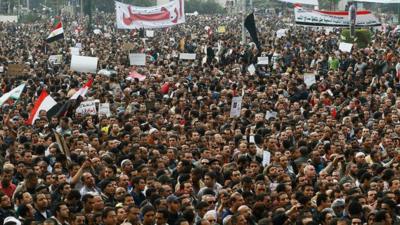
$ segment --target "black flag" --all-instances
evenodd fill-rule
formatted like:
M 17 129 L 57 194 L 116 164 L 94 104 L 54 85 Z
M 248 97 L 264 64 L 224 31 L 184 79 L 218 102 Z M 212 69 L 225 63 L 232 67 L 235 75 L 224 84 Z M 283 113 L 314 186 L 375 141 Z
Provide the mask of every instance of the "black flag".
M 260 48 L 260 44 L 258 39 L 256 26 L 255 24 L 254 13 L 251 13 L 251 14 L 247 16 L 245 20 L 244 25 L 250 34 L 251 37 L 253 42 L 256 44 L 257 48 Z

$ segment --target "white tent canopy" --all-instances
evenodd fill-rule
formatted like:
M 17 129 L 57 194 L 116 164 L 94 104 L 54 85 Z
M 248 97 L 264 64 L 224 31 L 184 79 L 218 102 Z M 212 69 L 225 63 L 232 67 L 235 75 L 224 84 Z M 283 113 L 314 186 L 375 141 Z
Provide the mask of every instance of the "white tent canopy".
M 354 1 L 358 2 L 362 2 L 377 3 L 385 3 L 383 4 L 390 3 L 400 3 L 400 0 L 354 0 Z
M 311 5 L 318 6 L 319 5 L 318 0 L 280 0 L 278 1 L 284 2 L 296 4 L 297 2 L 298 4 Z

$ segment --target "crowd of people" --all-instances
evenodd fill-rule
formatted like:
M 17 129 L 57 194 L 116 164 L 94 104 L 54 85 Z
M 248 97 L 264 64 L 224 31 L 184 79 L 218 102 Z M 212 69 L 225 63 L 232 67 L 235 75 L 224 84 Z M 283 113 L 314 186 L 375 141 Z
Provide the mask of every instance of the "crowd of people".
M 62 17 L 66 37 L 62 40 L 51 43 L 44 42 L 50 28 L 50 22 L 37 21 L 30 24 L 0 23 L 0 51 L 1 93 L 6 93 L 24 82 L 26 86 L 18 100 L 9 100 L 0 106 L 0 224 L 11 225 L 143 225 L 290 225 L 323 225 L 400 224 L 400 102 L 397 98 L 400 89 L 399 80 L 400 68 L 397 36 L 388 28 L 383 31 L 373 30 L 373 41 L 365 49 L 355 45 L 350 53 L 338 50 L 340 31 L 289 25 L 276 16 L 256 15 L 260 49 L 249 39 L 242 43 L 240 17 L 223 15 L 215 16 L 199 15 L 187 17 L 186 23 L 166 29 L 155 29 L 155 36 L 146 38 L 141 31 L 116 30 L 114 15 L 97 13 L 89 27 L 88 18 Z M 71 96 L 90 79 L 95 80 L 82 100 L 98 100 L 102 103 L 110 103 L 111 115 L 84 115 L 76 112 L 76 105 L 64 113 L 49 117 L 43 111 L 33 125 L 25 123 L 39 95 L 44 88 L 58 103 L 68 102 Z M 82 55 L 99 57 L 98 69 L 113 71 L 108 74 L 78 73 L 70 69 L 71 55 L 70 48 L 78 44 Z M 131 51 L 147 53 L 147 66 L 131 67 L 128 55 Z M 232 99 L 239 96 L 243 98 L 239 116 L 231 116 Z M 8 73 L 8 65 L 25 64 L 23 73 L 13 76 Z M 146 75 L 146 80 L 126 79 L 131 71 Z M 196 53 L 196 60 L 181 60 L 178 53 Z M 61 64 L 48 63 L 49 55 L 63 55 Z M 259 65 L 257 59 L 268 56 L 268 64 Z M 306 84 L 304 76 L 315 76 L 315 82 Z M 285 35 L 277 37 L 276 30 L 288 29 Z M 219 26 L 225 26 L 225 33 L 217 32 Z M 62 135 L 61 141 L 55 137 L 55 131 Z

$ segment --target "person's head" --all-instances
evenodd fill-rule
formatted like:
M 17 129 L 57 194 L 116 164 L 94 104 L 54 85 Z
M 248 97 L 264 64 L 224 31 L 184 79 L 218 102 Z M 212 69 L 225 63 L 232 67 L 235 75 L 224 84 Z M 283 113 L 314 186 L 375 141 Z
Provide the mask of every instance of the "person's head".
M 207 212 L 203 217 L 203 219 L 207 220 L 211 225 L 212 225 L 216 224 L 217 220 L 217 216 L 215 210 L 211 210 Z
M 245 217 L 243 216 L 245 215 L 237 214 L 239 213 L 235 214 L 231 217 L 231 223 L 237 225 L 247 225 L 247 221 Z
M 99 195 L 94 195 L 93 200 L 93 210 L 98 212 L 103 210 L 104 206 L 104 202 L 101 196 Z
M 317 207 L 323 208 L 321 209 L 329 208 L 331 204 L 331 202 L 329 196 L 324 193 L 321 193 L 317 195 L 317 201 L 316 199 Z
M 230 198 L 231 207 L 235 210 L 236 210 L 242 205 L 245 203 L 243 196 L 240 193 L 236 192 L 232 194 Z
M 204 176 L 204 184 L 208 187 L 212 188 L 215 184 L 216 180 L 216 174 L 213 172 L 207 172 Z
M 117 216 L 115 211 L 114 208 L 107 207 L 103 209 L 102 214 L 102 221 L 104 225 L 113 225 L 117 224 Z
M 169 197 L 168 195 L 167 202 L 168 208 L 170 212 L 177 212 L 179 210 L 180 206 L 180 202 L 178 197 L 174 195 L 170 195 Z
M 90 188 L 94 187 L 95 183 L 95 180 L 93 176 L 90 172 L 84 172 L 82 175 L 82 181 L 84 185 Z
M 168 214 L 168 210 L 161 208 L 162 209 L 158 209 L 156 213 L 155 220 L 156 218 L 156 225 L 165 225 L 167 222 L 169 216 Z
M 94 196 L 91 194 L 85 194 L 82 198 L 83 205 L 85 210 L 88 212 L 92 211 L 94 202 Z
M 175 224 L 178 225 L 190 225 L 189 221 L 187 219 L 183 218 L 179 218 L 176 222 Z
M 25 219 L 33 219 L 34 212 L 34 208 L 33 207 L 31 204 L 24 204 L 20 205 L 17 209 L 17 215 Z
M 252 217 L 252 212 L 251 208 L 246 205 L 243 205 L 238 208 L 238 213 L 242 215 L 247 219 L 250 219 L 251 215 Z
M 134 204 L 132 204 L 128 206 L 127 211 L 127 217 L 130 222 L 134 224 L 140 220 L 140 211 L 139 207 L 138 207 Z
M 33 189 L 37 186 L 38 182 L 38 178 L 35 172 L 29 172 L 25 177 L 25 184 L 28 189 Z
M 37 210 L 42 211 L 46 210 L 48 208 L 49 202 L 47 200 L 46 195 L 42 193 L 37 193 L 39 194 L 34 195 L 33 200 L 35 207 Z
M 76 213 L 72 215 L 71 225 L 84 225 L 85 223 L 85 215 L 81 213 Z
M 66 203 L 65 202 L 61 202 L 57 204 L 56 204 L 53 215 L 59 220 L 60 220 L 64 221 L 69 219 L 70 213 L 69 209 Z
M 141 215 L 142 213 L 143 222 L 142 220 L 143 225 L 152 225 L 154 224 L 155 216 L 156 212 L 154 207 L 150 205 L 145 205 L 141 210 Z

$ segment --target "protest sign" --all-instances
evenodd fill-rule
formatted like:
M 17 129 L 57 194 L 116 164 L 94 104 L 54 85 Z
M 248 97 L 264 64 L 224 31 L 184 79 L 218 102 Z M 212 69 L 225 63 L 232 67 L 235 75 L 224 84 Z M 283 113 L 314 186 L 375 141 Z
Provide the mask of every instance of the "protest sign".
M 242 96 L 238 97 L 233 97 L 232 100 L 231 108 L 230 112 L 230 116 L 231 118 L 234 117 L 239 117 L 240 115 L 241 108 L 242 102 Z
M 79 113 L 83 115 L 96 115 L 97 113 L 96 105 L 96 101 L 94 100 L 90 100 L 92 101 L 86 101 L 82 102 L 76 110 L 76 113 Z
M 73 55 L 71 61 L 71 69 L 78 72 L 92 73 L 96 73 L 97 69 L 98 59 L 99 58 L 95 57 L 79 56 Z
M 74 55 L 79 56 L 80 54 L 80 48 L 76 47 L 70 47 L 70 51 L 71 55 Z
M 339 50 L 343 52 L 351 52 L 353 44 L 349 43 L 341 42 L 339 45 Z
M 196 54 L 192 53 L 180 53 L 179 58 L 183 60 L 195 60 L 196 58 Z
M 218 33 L 225 33 L 226 31 L 226 27 L 224 26 L 219 26 L 218 29 Z
M 307 86 L 307 88 L 309 88 L 314 84 L 316 83 L 316 79 L 315 74 L 309 73 L 305 73 L 303 77 L 304 81 L 304 82 Z
M 268 65 L 269 63 L 269 58 L 267 57 L 258 57 L 258 63 L 256 64 L 263 65 Z
M 154 38 L 154 31 L 152 30 L 146 30 L 146 37 L 152 38 L 153 36 Z
M 129 54 L 129 57 L 130 65 L 143 66 L 147 65 L 146 64 L 146 54 L 140 53 L 132 53 L 134 54 Z
M 23 64 L 9 64 L 8 66 L 7 75 L 12 76 L 18 76 L 23 75 L 24 69 L 25 68 Z
M 248 66 L 248 69 L 247 69 L 250 74 L 250 75 L 254 75 L 256 70 L 255 66 L 253 65 L 255 64 L 250 64 L 252 65 Z
M 99 113 L 98 111 L 99 116 L 104 115 L 108 117 L 112 116 L 111 115 L 110 107 L 110 103 L 100 103 L 99 106 Z
M 134 49 L 134 45 L 131 43 L 125 43 L 122 45 L 122 49 L 126 51 L 129 51 Z
M 62 60 L 62 55 L 53 55 L 49 56 L 49 60 L 48 58 L 49 63 L 54 64 L 52 65 L 57 65 L 61 64 Z

